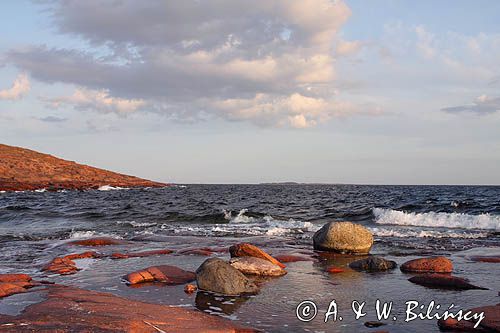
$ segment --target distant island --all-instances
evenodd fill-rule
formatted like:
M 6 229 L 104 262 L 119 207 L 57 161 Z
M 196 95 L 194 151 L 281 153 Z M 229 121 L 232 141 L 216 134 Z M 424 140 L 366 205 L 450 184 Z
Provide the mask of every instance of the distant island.
M 45 189 L 51 191 L 66 189 L 95 189 L 107 185 L 115 187 L 163 187 L 168 185 L 166 184 L 147 180 L 132 176 L 117 173 L 61 159 L 48 154 L 44 154 L 28 149 L 0 144 L 0 191 L 19 191 Z

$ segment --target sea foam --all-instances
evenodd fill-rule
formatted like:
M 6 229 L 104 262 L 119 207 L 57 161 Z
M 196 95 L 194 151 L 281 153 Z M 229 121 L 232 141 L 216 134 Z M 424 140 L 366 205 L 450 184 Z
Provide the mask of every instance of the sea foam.
M 472 215 L 460 213 L 439 213 L 435 212 L 419 213 L 410 213 L 389 209 L 373 208 L 373 213 L 377 224 L 408 226 L 434 227 L 451 228 L 472 229 L 495 230 L 500 230 L 500 216 L 487 214 Z

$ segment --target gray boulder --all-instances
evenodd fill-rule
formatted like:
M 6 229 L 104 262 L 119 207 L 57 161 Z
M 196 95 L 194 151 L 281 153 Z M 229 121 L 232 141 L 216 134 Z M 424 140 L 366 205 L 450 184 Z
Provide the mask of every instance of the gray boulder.
M 237 269 L 244 274 L 263 276 L 281 276 L 287 273 L 284 269 L 266 260 L 260 258 L 252 257 L 240 257 L 238 258 L 234 258 L 230 260 L 230 265 Z
M 373 237 L 370 231 L 361 225 L 348 222 L 331 222 L 326 224 L 314 234 L 313 239 L 314 249 L 326 251 L 330 251 L 347 254 L 368 254 L 373 244 Z
M 383 271 L 393 269 L 397 267 L 396 261 L 392 261 L 376 256 L 367 258 L 356 261 L 349 264 L 349 267 L 356 270 L 371 272 Z
M 258 291 L 258 287 L 238 270 L 223 260 L 216 258 L 209 258 L 196 270 L 196 279 L 199 290 L 200 289 L 226 295 L 234 296 L 244 294 L 256 294 Z

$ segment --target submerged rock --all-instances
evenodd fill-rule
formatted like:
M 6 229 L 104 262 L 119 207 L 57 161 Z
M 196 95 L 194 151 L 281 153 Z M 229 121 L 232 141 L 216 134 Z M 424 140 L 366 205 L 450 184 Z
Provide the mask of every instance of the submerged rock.
M 76 259 L 91 258 L 97 258 L 101 256 L 96 253 L 97 252 L 91 251 L 80 253 L 67 255 L 63 257 L 56 257 L 50 262 L 42 268 L 42 271 L 47 271 L 58 274 L 63 275 L 68 275 L 76 273 L 79 269 L 77 268 L 76 263 L 72 260 Z
M 135 284 L 147 282 L 160 282 L 171 285 L 183 284 L 189 282 L 194 281 L 196 277 L 195 273 L 183 270 L 177 267 L 168 265 L 161 265 L 157 266 L 153 266 L 128 274 L 125 278 L 128 282 L 128 284 Z
M 160 255 L 164 255 L 173 253 L 173 250 L 165 249 L 161 250 L 156 250 L 139 252 L 121 253 L 113 253 L 111 256 L 112 259 L 123 259 L 139 257 L 144 257 Z
M 500 256 L 474 256 L 470 258 L 470 260 L 478 262 L 493 263 L 500 263 Z
M 453 276 L 445 274 L 424 274 L 415 276 L 409 279 L 410 282 L 427 287 L 431 287 L 445 289 L 465 290 L 474 289 L 487 290 L 489 289 L 470 284 L 466 279 Z
M 85 246 L 99 246 L 118 245 L 126 243 L 124 241 L 108 237 L 97 237 L 95 238 L 83 239 L 71 241 L 66 244 L 72 245 Z
M 401 267 L 401 271 L 406 272 L 429 273 L 451 273 L 453 270 L 453 266 L 452 262 L 448 258 L 440 256 L 432 257 L 415 259 L 404 263 Z
M 326 224 L 314 234 L 313 239 L 314 249 L 319 250 L 353 254 L 368 254 L 373 243 L 373 237 L 370 231 L 361 225 L 348 222 L 331 222 Z
M 326 271 L 333 274 L 340 273 L 344 272 L 345 270 L 339 267 L 328 267 Z
M 254 294 L 258 292 L 258 287 L 252 282 L 242 273 L 228 263 L 218 258 L 209 258 L 196 270 L 196 277 L 198 288 L 204 290 L 227 295 Z
M 446 331 L 450 331 L 477 332 L 500 332 L 500 304 L 495 305 L 479 307 L 464 311 L 464 313 L 470 312 L 473 313 L 484 313 L 484 318 L 476 329 L 474 326 L 478 320 L 473 321 L 469 321 L 463 320 L 459 321 L 455 319 L 451 318 L 447 319 L 442 319 L 438 320 L 438 326 L 441 330 Z
M 376 256 L 367 258 L 356 261 L 349 264 L 349 267 L 353 269 L 358 270 L 370 272 L 383 271 L 393 269 L 397 267 L 396 261 L 392 261 Z
M 230 265 L 237 269 L 244 274 L 264 276 L 281 276 L 287 274 L 287 272 L 279 266 L 272 263 L 266 260 L 260 258 L 252 257 L 238 257 L 230 260 Z
M 296 262 L 303 261 L 314 261 L 314 259 L 313 258 L 300 255 L 290 254 L 281 254 L 273 256 L 274 258 L 275 259 L 282 263 Z
M 254 257 L 263 259 L 268 261 L 282 268 L 287 267 L 264 251 L 257 247 L 251 244 L 247 243 L 240 243 L 230 247 L 229 250 L 231 257 Z
M 0 274 L 0 298 L 6 297 L 14 294 L 21 293 L 25 292 L 27 288 L 31 288 L 35 285 L 32 281 L 31 275 L 23 274 Z
M 20 314 L 16 316 L 0 315 L 0 325 L 2 332 L 26 333 L 31 332 L 139 332 L 143 333 L 178 332 L 255 332 L 251 329 L 242 327 L 226 319 L 206 314 L 202 312 L 178 307 L 141 302 L 127 299 L 110 294 L 61 286 L 51 286 L 40 292 L 47 298 L 42 302 L 30 305 Z

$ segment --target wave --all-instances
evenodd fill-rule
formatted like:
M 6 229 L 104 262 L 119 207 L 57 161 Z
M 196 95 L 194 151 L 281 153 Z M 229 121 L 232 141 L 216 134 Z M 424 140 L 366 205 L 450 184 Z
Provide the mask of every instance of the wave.
M 491 234 L 487 232 L 458 232 L 451 230 L 444 231 L 434 230 L 413 230 L 403 229 L 381 228 L 370 228 L 371 232 L 376 236 L 383 237 L 390 237 L 405 238 L 409 237 L 418 238 L 454 238 L 469 239 L 488 238 Z
M 109 233 L 101 233 L 94 230 L 88 230 L 86 231 L 72 231 L 69 236 L 69 239 L 78 239 L 94 237 L 98 236 L 99 237 L 109 237 L 117 239 L 121 239 L 124 238 L 120 236 L 115 234 Z
M 109 185 L 103 185 L 98 188 L 99 191 L 103 191 L 118 190 L 128 190 L 129 188 L 120 187 L 116 187 Z
M 460 213 L 439 213 L 435 212 L 421 213 L 410 213 L 389 209 L 373 208 L 373 212 L 376 224 L 408 226 L 412 226 L 452 228 L 468 229 L 493 230 L 497 231 L 500 230 L 500 216 L 492 215 L 485 213 L 477 215 L 472 215 Z

